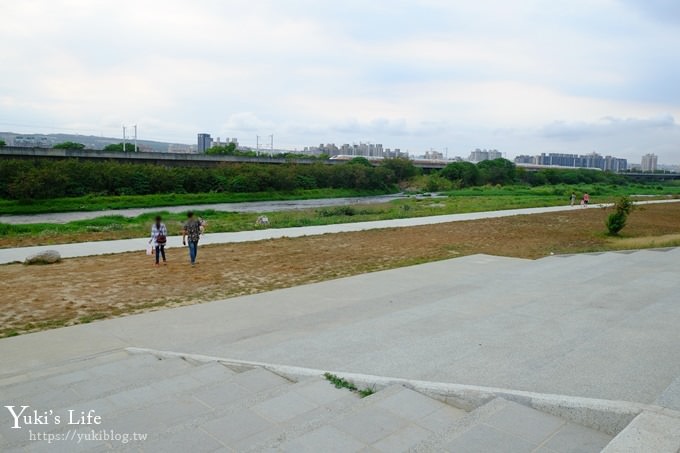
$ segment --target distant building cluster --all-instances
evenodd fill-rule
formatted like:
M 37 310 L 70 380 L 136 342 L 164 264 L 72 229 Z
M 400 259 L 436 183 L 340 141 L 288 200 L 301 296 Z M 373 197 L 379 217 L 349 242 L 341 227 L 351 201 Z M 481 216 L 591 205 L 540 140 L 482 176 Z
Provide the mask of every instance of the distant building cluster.
M 680 165 L 659 165 L 657 155 L 649 153 L 642 156 L 640 163 L 628 163 L 627 159 L 613 156 L 603 156 L 594 152 L 589 154 L 543 153 L 539 155 L 519 155 L 513 161 L 518 164 L 553 167 L 589 168 L 615 172 L 633 171 L 652 172 L 663 171 L 680 172 Z M 116 139 L 111 138 L 68 134 L 39 134 L 21 135 L 8 132 L 0 134 L 0 139 L 4 140 L 8 146 L 31 148 L 52 148 L 57 142 L 74 141 L 84 144 L 87 149 L 102 149 L 107 145 L 117 143 Z M 340 156 L 362 157 L 379 159 L 386 158 L 409 158 L 409 152 L 402 152 L 400 148 L 384 148 L 381 143 L 360 142 L 338 146 L 334 143 L 321 144 L 304 148 L 303 153 L 314 155 L 326 154 L 331 157 Z M 183 154 L 190 153 L 204 153 L 212 147 L 233 144 L 240 150 L 254 150 L 249 147 L 239 145 L 238 139 L 234 137 L 221 140 L 219 136 L 213 139 L 210 133 L 198 133 L 196 144 L 183 144 L 148 141 L 138 144 L 138 150 L 149 152 L 164 152 Z M 477 149 L 471 151 L 467 160 L 474 163 L 503 158 L 503 153 L 495 149 Z M 449 158 L 441 152 L 430 149 L 416 159 L 462 161 L 461 157 Z M 268 147 L 264 151 L 273 154 L 291 152 L 284 149 L 273 149 L 273 135 L 269 135 Z M 255 151 L 260 152 L 261 148 L 258 135 L 258 145 Z
M 21 147 L 44 148 L 51 148 L 54 143 L 45 136 L 23 135 L 16 135 L 13 140 L 13 146 Z
M 626 159 L 609 156 L 603 156 L 597 153 L 593 153 L 585 155 L 554 153 L 544 153 L 535 156 L 523 155 L 517 156 L 514 161 L 516 163 L 549 166 L 556 166 L 580 168 L 590 168 L 616 172 L 626 171 L 628 166 Z
M 471 152 L 469 158 L 468 156 L 468 161 L 476 163 L 488 160 L 492 160 L 502 158 L 502 153 L 495 149 L 480 149 L 478 148 Z
M 445 157 L 443 153 L 436 151 L 431 150 L 426 152 L 425 151 L 424 158 L 427 160 L 444 160 Z
M 226 138 L 225 141 L 221 141 L 219 136 L 214 141 L 209 133 L 199 133 L 197 136 L 197 145 L 194 147 L 189 147 L 189 151 L 181 151 L 184 152 L 191 152 L 204 153 L 212 147 L 217 146 L 223 146 L 234 143 L 238 149 L 239 146 L 238 139 L 234 137 L 235 138 Z M 178 151 L 173 151 L 169 148 L 168 152 L 176 152 Z
M 239 143 L 237 138 L 235 137 L 232 138 L 226 137 L 224 141 L 221 141 L 220 137 L 218 137 L 213 141 L 213 146 L 223 146 L 227 145 L 231 143 L 235 144 L 237 148 L 239 147 Z
M 644 172 L 653 172 L 657 171 L 658 161 L 658 157 L 654 154 L 647 154 L 642 156 L 640 169 Z
M 331 157 L 341 155 L 351 156 L 370 157 L 392 158 L 401 157 L 408 157 L 408 153 L 402 151 L 398 148 L 393 149 L 387 148 L 383 148 L 383 144 L 376 144 L 359 142 L 359 144 L 344 144 L 338 148 L 334 143 L 326 144 L 321 144 L 317 146 L 305 147 L 303 152 L 311 154 L 327 154 Z

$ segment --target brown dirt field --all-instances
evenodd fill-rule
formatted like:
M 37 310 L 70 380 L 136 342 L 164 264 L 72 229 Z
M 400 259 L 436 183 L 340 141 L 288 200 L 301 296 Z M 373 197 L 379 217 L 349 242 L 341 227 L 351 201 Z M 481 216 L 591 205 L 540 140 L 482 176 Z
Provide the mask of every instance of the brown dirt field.
M 604 234 L 604 220 L 611 211 L 601 209 L 575 210 L 562 213 L 519 216 L 398 229 L 390 229 L 235 244 L 199 247 L 198 265 L 190 268 L 186 249 L 169 249 L 169 266 L 156 268 L 144 252 L 71 259 L 50 266 L 26 266 L 19 264 L 0 266 L 3 295 L 0 305 L 0 337 L 167 307 L 191 304 L 431 261 L 479 253 L 536 259 L 551 254 L 618 249 L 627 238 L 649 238 L 680 233 L 680 204 L 644 206 L 632 213 L 622 239 L 611 239 Z

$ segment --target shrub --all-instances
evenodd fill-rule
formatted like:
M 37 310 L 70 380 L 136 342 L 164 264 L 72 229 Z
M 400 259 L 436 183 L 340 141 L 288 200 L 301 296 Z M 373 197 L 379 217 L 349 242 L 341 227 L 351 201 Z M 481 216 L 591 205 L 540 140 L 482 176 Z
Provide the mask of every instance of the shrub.
M 455 162 L 447 165 L 440 173 L 441 176 L 454 182 L 455 185 L 459 187 L 469 187 L 477 185 L 479 181 L 479 168 L 470 162 Z
M 53 145 L 53 149 L 81 150 L 85 148 L 84 144 L 69 141 Z
M 194 167 L 176 167 L 148 164 L 101 161 L 91 162 L 74 159 L 54 160 L 7 160 L 0 160 L 0 199 L 24 200 L 79 196 L 92 194 L 105 195 L 138 195 L 168 193 L 249 192 L 326 188 L 384 190 L 393 188 L 397 181 L 394 171 L 383 166 L 378 167 L 355 164 L 325 165 L 320 163 L 309 165 L 288 164 L 274 165 L 253 163 L 241 164 L 230 163 L 208 168 Z
M 625 227 L 628 216 L 635 206 L 629 198 L 624 196 L 617 201 L 614 206 L 615 212 L 609 215 L 606 221 L 606 225 L 609 235 L 618 235 L 621 230 Z
M 417 167 L 414 166 L 413 162 L 408 159 L 404 158 L 390 158 L 383 161 L 381 165 L 389 170 L 393 172 L 398 181 L 403 181 L 409 179 L 418 174 L 421 170 Z
M 626 214 L 618 211 L 609 215 L 606 221 L 607 230 L 610 235 L 617 235 L 625 226 L 627 218 Z
M 320 216 L 323 217 L 346 216 L 353 216 L 358 213 L 353 207 L 349 206 L 342 206 L 334 208 L 325 208 L 318 211 Z

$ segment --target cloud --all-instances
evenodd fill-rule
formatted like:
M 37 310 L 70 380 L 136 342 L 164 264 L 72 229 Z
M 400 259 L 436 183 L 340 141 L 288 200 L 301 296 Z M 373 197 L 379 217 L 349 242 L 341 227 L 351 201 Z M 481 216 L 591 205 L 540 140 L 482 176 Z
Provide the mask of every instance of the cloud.
M 671 115 L 665 115 L 656 117 L 642 118 L 628 118 L 606 117 L 594 122 L 577 122 L 557 121 L 546 125 L 540 129 L 539 134 L 547 145 L 547 151 L 566 152 L 585 152 L 596 151 L 600 153 L 626 157 L 635 162 L 639 161 L 640 155 L 650 152 L 656 153 L 665 164 L 675 162 L 672 157 L 678 155 L 680 139 L 680 126 Z
M 680 24 L 680 4 L 675 0 L 622 0 L 623 3 L 638 11 L 639 11 L 660 22 L 666 22 L 675 25 Z
M 623 134 L 630 135 L 636 135 L 660 132 L 675 132 L 680 130 L 680 125 L 677 124 L 672 116 L 667 115 L 653 118 L 626 118 L 606 117 L 597 122 L 592 123 L 582 122 L 574 122 L 556 121 L 542 128 L 541 133 L 545 138 L 553 138 L 561 140 L 575 140 L 594 137 L 610 137 Z
M 667 119 L 680 117 L 680 62 L 674 52 L 680 45 L 677 2 L 658 0 L 540 2 L 535 0 L 455 2 L 443 0 L 359 0 L 219 1 L 145 0 L 59 1 L 36 0 L 31 2 L 9 2 L 3 9 L 0 54 L 4 69 L 0 75 L 0 124 L 28 124 L 18 132 L 45 132 L 49 126 L 119 134 L 120 125 L 138 123 L 144 138 L 193 143 L 197 132 L 239 137 L 242 143 L 254 145 L 256 135 L 276 134 L 278 146 L 301 147 L 320 143 L 366 141 L 415 150 L 447 147 L 463 155 L 477 147 L 491 147 L 517 154 L 576 148 L 614 147 L 632 157 L 657 148 L 666 160 L 680 162 L 680 151 L 671 145 L 678 127 Z
M 260 119 L 258 116 L 251 112 L 232 113 L 222 127 L 225 131 L 246 132 L 259 131 L 263 133 L 274 127 L 273 123 Z

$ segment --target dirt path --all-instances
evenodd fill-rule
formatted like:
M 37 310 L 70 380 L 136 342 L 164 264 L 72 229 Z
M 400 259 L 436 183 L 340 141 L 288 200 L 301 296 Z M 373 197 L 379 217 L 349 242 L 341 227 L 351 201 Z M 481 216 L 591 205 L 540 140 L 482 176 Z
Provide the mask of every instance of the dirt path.
M 184 305 L 264 291 L 424 262 L 478 253 L 530 258 L 538 258 L 553 253 L 569 253 L 610 249 L 618 246 L 603 234 L 605 217 L 610 211 L 592 209 L 572 212 L 519 216 L 396 229 L 379 230 L 257 242 L 201 247 L 199 253 L 199 264 L 193 268 L 189 267 L 185 250 L 169 250 L 169 266 L 155 268 L 150 258 L 141 253 L 136 253 L 69 259 L 57 265 L 28 267 L 19 264 L 0 266 L 3 295 L 0 305 L 0 337 L 50 327 L 60 326 L 165 307 Z M 680 233 L 680 204 L 646 206 L 633 212 L 624 233 L 629 237 L 649 238 Z

